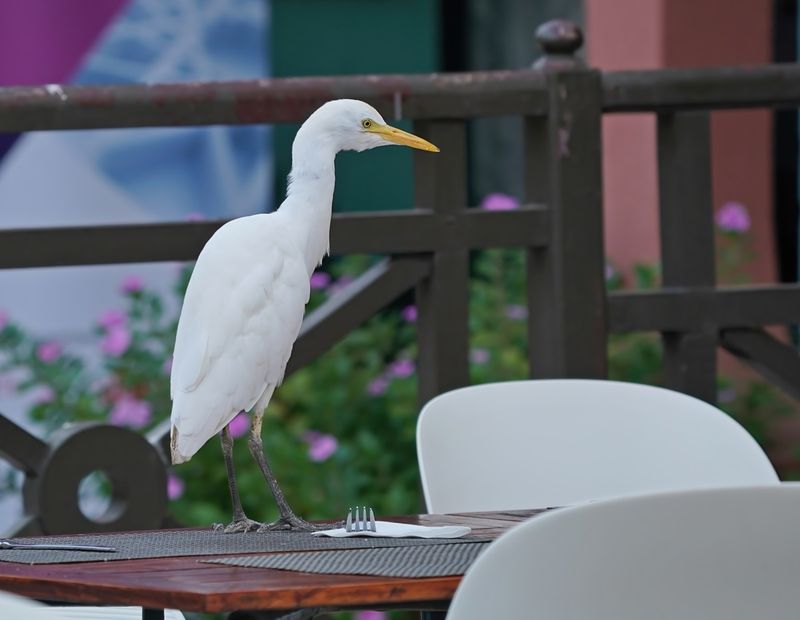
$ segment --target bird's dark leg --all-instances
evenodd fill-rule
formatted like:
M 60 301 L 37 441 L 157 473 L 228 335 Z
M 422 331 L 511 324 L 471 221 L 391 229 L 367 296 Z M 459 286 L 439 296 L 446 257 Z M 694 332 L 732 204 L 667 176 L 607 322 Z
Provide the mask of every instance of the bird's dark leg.
M 227 472 L 229 487 L 233 509 L 233 519 L 231 523 L 226 526 L 221 524 L 215 524 L 214 529 L 218 531 L 222 531 L 226 533 L 231 533 L 252 531 L 257 529 L 263 525 L 248 518 L 245 514 L 242 507 L 240 499 L 237 485 L 233 460 L 233 439 L 230 433 L 229 427 L 226 425 L 220 433 L 222 448 Z
M 261 428 L 263 416 L 263 412 L 253 412 L 253 418 L 248 443 L 252 456 L 258 464 L 264 477 L 270 488 L 279 509 L 280 515 L 279 519 L 272 523 L 262 526 L 261 531 L 280 529 L 310 531 L 331 528 L 330 524 L 319 526 L 310 523 L 295 515 L 288 503 L 283 492 L 278 483 L 265 456 L 261 435 Z

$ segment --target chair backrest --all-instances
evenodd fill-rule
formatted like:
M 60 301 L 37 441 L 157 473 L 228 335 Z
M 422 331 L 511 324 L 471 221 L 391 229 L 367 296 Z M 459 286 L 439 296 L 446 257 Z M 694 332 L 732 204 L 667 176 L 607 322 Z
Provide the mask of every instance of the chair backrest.
M 494 383 L 463 388 L 440 395 L 425 405 L 418 420 L 417 437 L 418 459 L 428 511 L 435 513 L 561 506 L 589 500 L 641 493 L 692 488 L 778 483 L 778 477 L 762 449 L 742 427 L 721 410 L 685 394 L 653 386 L 612 381 L 563 379 Z
M 34 601 L 4 591 L 0 591 L 0 618 L 6 619 L 43 620 L 49 620 L 50 616 L 47 613 L 47 608 L 43 605 Z
M 800 536 L 796 535 L 800 514 L 800 486 L 793 484 L 698 490 L 629 497 L 559 509 L 529 520 L 500 537 L 482 553 L 468 571 L 455 594 L 447 620 L 524 617 L 546 620 L 728 620 L 779 619 L 797 617 L 800 606 Z

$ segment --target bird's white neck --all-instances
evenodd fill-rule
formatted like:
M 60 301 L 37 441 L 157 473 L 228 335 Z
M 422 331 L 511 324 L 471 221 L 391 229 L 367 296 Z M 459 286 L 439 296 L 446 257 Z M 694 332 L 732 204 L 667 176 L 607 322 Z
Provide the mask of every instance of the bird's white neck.
M 293 146 L 293 163 L 285 202 L 281 205 L 280 210 L 294 220 L 293 226 L 299 231 L 299 242 L 303 247 L 310 275 L 329 250 L 329 239 L 335 176 L 334 161 L 338 148 L 329 140 L 322 136 L 305 131 L 301 128 L 296 137 Z

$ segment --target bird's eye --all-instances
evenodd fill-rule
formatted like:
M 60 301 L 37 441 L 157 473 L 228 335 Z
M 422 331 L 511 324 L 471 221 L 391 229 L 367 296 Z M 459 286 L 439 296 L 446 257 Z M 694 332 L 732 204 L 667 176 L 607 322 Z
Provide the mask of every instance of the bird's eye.
M 364 119 L 361 124 L 364 129 L 368 129 L 372 127 L 373 122 L 369 119 Z

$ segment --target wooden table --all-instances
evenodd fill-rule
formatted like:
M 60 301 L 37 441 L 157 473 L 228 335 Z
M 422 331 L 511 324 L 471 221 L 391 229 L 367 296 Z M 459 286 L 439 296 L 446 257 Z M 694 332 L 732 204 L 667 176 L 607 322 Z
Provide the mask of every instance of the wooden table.
M 165 608 L 204 612 L 222 612 L 240 610 L 279 610 L 284 612 L 309 608 L 336 608 L 403 607 L 411 609 L 433 609 L 446 607 L 461 580 L 460 576 L 428 578 L 401 578 L 316 574 L 200 563 L 209 555 L 102 562 L 27 565 L 0 561 L 0 589 L 41 600 L 100 605 L 131 605 L 143 607 L 145 620 L 161 619 Z M 442 515 L 422 515 L 392 519 L 425 525 L 443 525 L 462 524 L 473 528 L 472 535 L 494 538 L 515 524 L 535 514 L 541 510 L 514 511 Z

